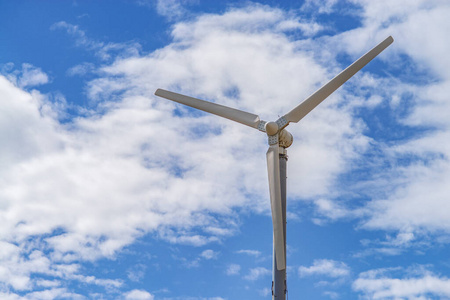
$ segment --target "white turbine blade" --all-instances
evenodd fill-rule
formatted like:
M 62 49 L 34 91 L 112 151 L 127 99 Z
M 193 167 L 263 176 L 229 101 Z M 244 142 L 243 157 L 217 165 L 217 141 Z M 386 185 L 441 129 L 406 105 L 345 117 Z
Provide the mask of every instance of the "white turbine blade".
M 272 216 L 274 236 L 274 244 L 276 259 L 277 269 L 282 270 L 286 268 L 285 248 L 284 237 L 284 231 L 282 209 L 280 174 L 279 157 L 279 144 L 269 146 L 267 153 L 267 161 L 269 184 Z
M 352 64 L 335 77 L 296 107 L 284 116 L 287 122 L 293 122 L 295 123 L 299 121 L 311 111 L 319 104 L 355 74 L 379 54 L 393 42 L 393 38 L 390 36 L 383 41 Z
M 246 112 L 236 109 L 210 102 L 187 96 L 165 90 L 161 89 L 156 89 L 155 95 L 192 107 L 200 110 L 220 116 L 237 122 L 257 129 L 260 122 L 259 116 Z

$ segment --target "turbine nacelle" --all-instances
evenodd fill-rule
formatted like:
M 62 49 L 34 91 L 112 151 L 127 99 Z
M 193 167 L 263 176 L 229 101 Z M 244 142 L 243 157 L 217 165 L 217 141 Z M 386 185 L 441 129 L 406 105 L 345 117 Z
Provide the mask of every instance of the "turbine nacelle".
M 287 148 L 292 145 L 293 141 L 293 137 L 291 133 L 289 133 L 286 129 L 282 129 L 279 133 L 279 142 L 278 142 L 280 147 Z

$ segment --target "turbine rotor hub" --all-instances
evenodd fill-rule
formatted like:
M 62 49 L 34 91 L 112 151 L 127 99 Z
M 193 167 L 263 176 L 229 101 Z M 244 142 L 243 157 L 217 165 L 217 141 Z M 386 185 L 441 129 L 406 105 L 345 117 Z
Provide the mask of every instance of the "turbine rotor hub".
M 269 122 L 265 124 L 265 130 L 268 136 L 272 136 L 278 133 L 279 127 L 277 123 L 275 122 Z

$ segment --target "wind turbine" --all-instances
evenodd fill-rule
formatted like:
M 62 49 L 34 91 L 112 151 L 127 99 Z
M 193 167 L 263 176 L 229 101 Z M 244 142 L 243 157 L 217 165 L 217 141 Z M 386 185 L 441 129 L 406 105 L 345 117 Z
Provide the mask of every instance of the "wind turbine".
M 286 149 L 293 143 L 293 136 L 285 129 L 291 122 L 297 123 L 325 99 L 379 54 L 393 42 L 393 38 L 390 36 L 361 57 L 331 80 L 315 92 L 296 107 L 274 122 L 266 122 L 260 119 L 258 115 L 210 102 L 161 89 L 156 90 L 155 95 L 240 123 L 254 128 L 266 133 L 268 137 L 269 148 L 266 154 L 269 184 L 273 229 L 273 266 L 272 299 L 285 299 L 287 291 L 286 280 L 286 164 L 287 160 Z

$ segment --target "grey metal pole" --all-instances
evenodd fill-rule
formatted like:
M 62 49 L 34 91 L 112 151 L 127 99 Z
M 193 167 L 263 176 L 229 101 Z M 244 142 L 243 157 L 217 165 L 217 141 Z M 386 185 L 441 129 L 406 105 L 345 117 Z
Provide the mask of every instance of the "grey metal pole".
M 273 270 L 272 293 L 272 300 L 285 300 L 287 291 L 286 276 L 286 269 L 280 270 L 277 269 L 275 247 L 273 249 Z M 287 156 L 285 148 L 282 154 L 280 150 L 279 160 L 280 170 L 280 177 L 282 208 L 284 236 L 285 245 L 284 249 L 286 258 L 286 174 Z

